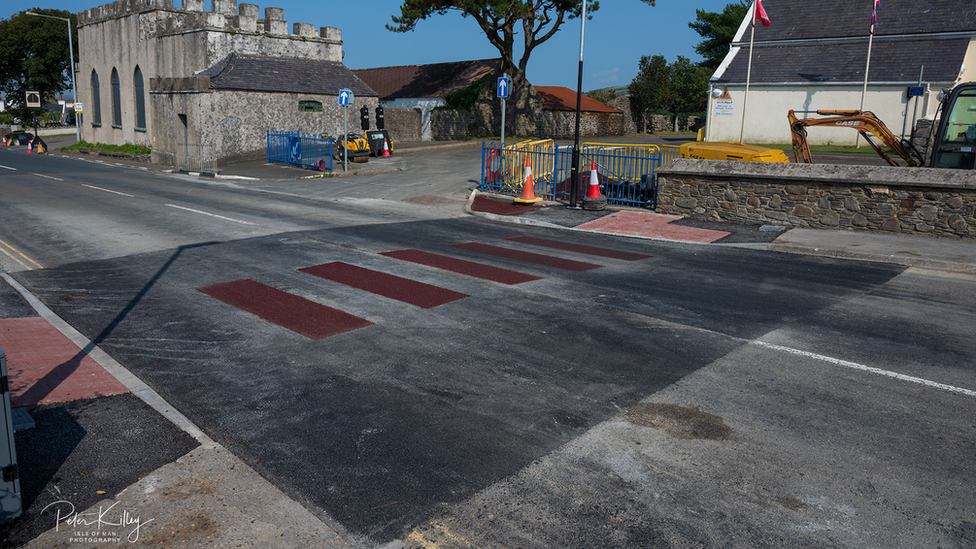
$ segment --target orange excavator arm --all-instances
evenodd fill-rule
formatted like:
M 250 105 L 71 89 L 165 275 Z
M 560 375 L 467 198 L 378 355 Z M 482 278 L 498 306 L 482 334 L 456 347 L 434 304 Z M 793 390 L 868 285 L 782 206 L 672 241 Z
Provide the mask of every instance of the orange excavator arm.
M 812 112 L 828 118 L 797 118 L 795 111 L 790 110 L 788 114 L 791 130 L 794 153 L 796 162 L 812 163 L 812 158 L 807 141 L 806 127 L 815 126 L 844 127 L 855 129 L 887 163 L 893 166 L 900 165 L 882 149 L 881 142 L 900 156 L 908 167 L 916 167 L 922 165 L 912 155 L 911 151 L 871 112 L 855 110 L 833 110 L 799 111 L 804 114 Z

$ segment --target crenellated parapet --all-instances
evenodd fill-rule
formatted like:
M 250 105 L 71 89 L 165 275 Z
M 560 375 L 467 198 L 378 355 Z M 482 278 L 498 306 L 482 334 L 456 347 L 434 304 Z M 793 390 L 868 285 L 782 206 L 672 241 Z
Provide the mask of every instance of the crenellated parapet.
M 212 11 L 205 11 L 205 0 L 182 0 L 180 8 L 174 7 L 174 0 L 119 0 L 82 11 L 77 14 L 79 28 L 135 16 L 139 17 L 140 38 L 144 40 L 159 37 L 177 35 L 204 31 L 221 32 L 234 34 L 241 33 L 306 41 L 320 41 L 341 46 L 341 30 L 333 27 L 317 27 L 308 23 L 293 23 L 290 34 L 283 8 L 265 7 L 263 18 L 257 5 L 244 3 L 238 4 L 237 0 L 212 0 Z

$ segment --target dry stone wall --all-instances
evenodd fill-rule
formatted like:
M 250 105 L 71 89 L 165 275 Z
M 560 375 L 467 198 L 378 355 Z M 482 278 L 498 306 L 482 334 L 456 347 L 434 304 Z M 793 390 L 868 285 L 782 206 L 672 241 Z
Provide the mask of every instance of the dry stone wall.
M 657 212 L 713 220 L 755 225 L 770 224 L 794 227 L 835 229 L 841 228 L 976 239 L 976 180 L 966 171 L 941 169 L 762 163 L 678 159 L 660 170 Z
M 404 142 L 418 141 L 422 140 L 421 129 L 421 112 L 419 109 L 396 107 L 384 107 L 384 128 L 389 132 L 391 140 L 395 143 Z

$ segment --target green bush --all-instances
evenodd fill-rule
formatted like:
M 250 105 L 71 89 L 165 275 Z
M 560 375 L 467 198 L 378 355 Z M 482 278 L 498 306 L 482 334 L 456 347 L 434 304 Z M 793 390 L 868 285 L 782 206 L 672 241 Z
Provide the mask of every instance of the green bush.
M 459 91 L 446 94 L 444 98 L 446 102 L 445 108 L 450 109 L 461 109 L 469 111 L 473 108 L 477 101 L 483 80 L 478 80 L 467 87 Z
M 128 143 L 124 145 L 116 145 L 96 143 L 90 143 L 83 140 L 73 145 L 61 148 L 62 152 L 76 152 L 81 150 L 120 153 L 139 155 L 147 155 L 151 154 L 151 147 L 137 144 Z

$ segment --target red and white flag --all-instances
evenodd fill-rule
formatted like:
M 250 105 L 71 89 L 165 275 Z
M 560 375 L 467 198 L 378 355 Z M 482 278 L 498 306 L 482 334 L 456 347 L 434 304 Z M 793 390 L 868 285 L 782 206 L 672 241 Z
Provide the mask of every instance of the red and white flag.
M 755 27 L 755 20 L 756 18 L 760 19 L 761 23 L 764 27 L 771 27 L 771 22 L 766 13 L 762 5 L 761 0 L 756 0 L 756 4 L 755 15 L 753 21 L 753 27 Z
M 880 0 L 875 0 L 871 19 L 870 28 L 870 32 L 873 36 L 874 32 L 875 23 L 877 22 L 877 10 L 880 4 Z

